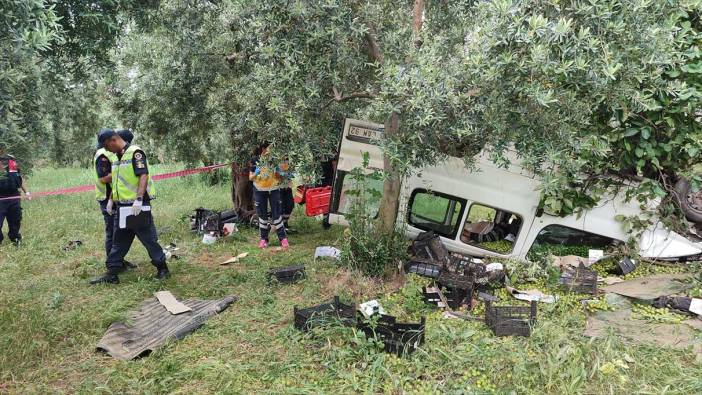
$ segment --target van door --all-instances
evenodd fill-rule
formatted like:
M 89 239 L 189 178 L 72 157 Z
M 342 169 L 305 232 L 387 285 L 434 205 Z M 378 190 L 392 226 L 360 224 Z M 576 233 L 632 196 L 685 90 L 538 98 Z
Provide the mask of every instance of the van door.
M 332 199 L 330 207 L 329 223 L 348 225 L 344 215 L 349 212 L 351 205 L 350 197 L 346 192 L 353 187 L 353 181 L 349 175 L 352 170 L 363 167 L 364 154 L 368 154 L 369 162 L 367 173 L 377 170 L 384 170 L 383 154 L 380 145 L 384 135 L 384 125 L 347 118 L 345 122 L 340 145 L 337 167 L 334 179 Z M 369 186 L 382 192 L 382 180 L 369 180 Z M 376 216 L 379 202 L 369 207 L 369 211 L 374 211 Z

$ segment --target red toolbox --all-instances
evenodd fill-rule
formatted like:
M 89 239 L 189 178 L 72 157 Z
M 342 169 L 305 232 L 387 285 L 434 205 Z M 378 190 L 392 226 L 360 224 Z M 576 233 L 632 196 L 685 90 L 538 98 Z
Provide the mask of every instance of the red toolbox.
M 332 190 L 332 186 L 324 186 L 326 187 L 312 188 L 308 188 L 305 192 L 304 196 L 305 204 L 305 215 L 312 217 L 322 214 L 326 214 L 329 212 Z

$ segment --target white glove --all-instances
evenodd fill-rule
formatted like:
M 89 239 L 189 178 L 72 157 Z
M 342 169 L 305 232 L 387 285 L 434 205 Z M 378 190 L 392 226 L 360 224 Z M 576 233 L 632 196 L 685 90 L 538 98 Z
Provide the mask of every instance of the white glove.
M 143 202 L 140 200 L 135 200 L 132 206 L 132 215 L 136 216 L 139 215 L 142 210 L 142 208 Z
M 32 200 L 32 196 L 30 192 L 28 190 L 26 193 L 25 191 L 25 196 L 27 200 Z
M 109 199 L 106 205 L 106 212 L 111 215 L 113 214 L 113 209 L 114 203 L 112 199 Z

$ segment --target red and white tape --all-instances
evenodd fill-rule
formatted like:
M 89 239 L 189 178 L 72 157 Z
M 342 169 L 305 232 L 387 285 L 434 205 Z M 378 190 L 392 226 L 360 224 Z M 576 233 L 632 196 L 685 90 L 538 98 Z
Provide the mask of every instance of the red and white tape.
M 151 176 L 154 181 L 159 181 L 172 178 L 187 176 L 210 171 L 230 166 L 230 164 L 219 164 L 215 165 L 207 166 L 194 169 L 189 169 L 173 172 L 155 175 Z M 56 190 L 31 193 L 32 198 L 48 196 L 54 196 L 63 195 L 93 191 L 96 185 L 92 184 L 90 185 L 83 185 L 74 187 L 58 189 Z M 0 198 L 0 201 L 11 200 L 24 199 L 28 198 L 25 196 L 14 196 L 10 197 L 6 197 Z

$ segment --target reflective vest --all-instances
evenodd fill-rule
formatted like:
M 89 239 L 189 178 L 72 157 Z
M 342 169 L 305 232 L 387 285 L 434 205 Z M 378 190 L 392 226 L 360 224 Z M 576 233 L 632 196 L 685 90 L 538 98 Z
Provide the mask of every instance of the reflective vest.
M 112 166 L 112 195 L 113 201 L 123 204 L 132 204 L 137 198 L 139 178 L 134 172 L 132 161 L 134 153 L 141 148 L 131 144 L 124 153 L 121 159 L 115 157 Z M 150 199 L 155 198 L 155 192 L 151 176 L 147 175 L 148 180 L 147 187 L 147 192 Z
M 102 201 L 108 198 L 107 193 L 107 184 L 102 183 L 99 179 L 100 178 L 97 172 L 98 159 L 102 154 L 108 159 L 111 165 L 116 159 L 116 155 L 105 149 L 101 148 L 95 153 L 93 165 L 95 170 L 95 184 L 96 200 Z

